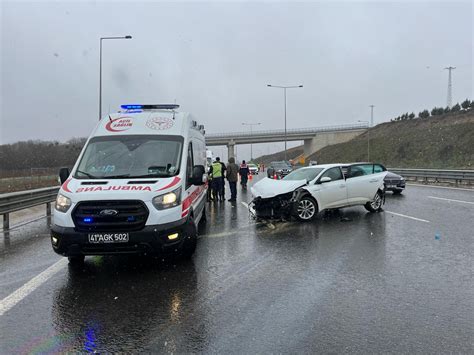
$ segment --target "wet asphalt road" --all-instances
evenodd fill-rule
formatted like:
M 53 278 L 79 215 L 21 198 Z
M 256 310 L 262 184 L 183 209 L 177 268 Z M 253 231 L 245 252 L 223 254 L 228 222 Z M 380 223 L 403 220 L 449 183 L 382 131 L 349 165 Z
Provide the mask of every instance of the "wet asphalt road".
M 8 241 L 0 233 L 0 300 L 5 298 L 54 264 L 55 271 L 48 279 L 38 282 L 35 289 L 0 317 L 0 353 L 87 351 L 109 352 L 224 353 L 401 353 L 474 353 L 473 217 L 474 213 L 474 191 L 410 186 L 401 197 L 388 194 L 384 213 L 368 214 L 363 207 L 344 209 L 339 214 L 321 215 L 312 223 L 302 224 L 295 222 L 256 224 L 240 201 L 250 199 L 250 195 L 241 195 L 235 207 L 228 202 L 208 205 L 208 223 L 202 230 L 196 253 L 191 261 L 161 261 L 132 257 L 88 257 L 83 270 L 70 269 L 65 260 L 52 252 L 46 218 L 13 230 Z

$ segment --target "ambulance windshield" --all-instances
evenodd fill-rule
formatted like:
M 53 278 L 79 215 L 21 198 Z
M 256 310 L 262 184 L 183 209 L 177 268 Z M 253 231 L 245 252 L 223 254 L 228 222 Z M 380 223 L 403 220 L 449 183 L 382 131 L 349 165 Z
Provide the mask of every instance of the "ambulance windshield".
M 74 177 L 80 179 L 146 178 L 165 177 L 176 176 L 179 172 L 183 139 L 182 137 L 174 136 L 139 135 L 128 135 L 126 136 L 113 136 L 95 137 L 90 140 L 75 172 Z

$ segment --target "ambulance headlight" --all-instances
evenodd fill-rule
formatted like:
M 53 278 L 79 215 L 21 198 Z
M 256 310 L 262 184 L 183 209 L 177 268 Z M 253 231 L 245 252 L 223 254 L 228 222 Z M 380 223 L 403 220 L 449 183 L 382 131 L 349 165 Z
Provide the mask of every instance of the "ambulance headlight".
M 64 213 L 67 212 L 71 205 L 71 200 L 67 197 L 61 194 L 58 194 L 55 205 L 55 208 L 56 210 Z
M 155 197 L 152 201 L 153 205 L 159 210 L 167 209 L 170 208 L 175 207 L 181 204 L 181 187 L 171 192 L 161 195 Z

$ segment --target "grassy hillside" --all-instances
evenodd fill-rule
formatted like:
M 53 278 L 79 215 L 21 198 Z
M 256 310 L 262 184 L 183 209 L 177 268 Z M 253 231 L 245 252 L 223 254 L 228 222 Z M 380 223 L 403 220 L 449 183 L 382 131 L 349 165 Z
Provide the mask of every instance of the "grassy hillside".
M 307 164 L 311 159 L 323 163 L 367 161 L 367 135 L 370 134 L 370 160 L 380 162 L 387 166 L 403 168 L 432 168 L 455 169 L 474 169 L 474 110 L 469 111 L 471 112 L 436 116 L 424 119 L 417 119 L 382 123 L 372 128 L 367 132 L 345 143 L 328 146 L 306 158 Z M 274 154 L 260 157 L 254 160 L 267 163 L 277 160 L 283 160 L 284 152 L 279 152 Z M 303 145 L 288 150 L 288 158 L 292 159 L 303 153 Z
M 474 169 L 474 111 L 471 112 L 432 117 L 428 119 L 419 119 L 384 123 L 374 127 L 367 132 L 355 138 L 348 142 L 325 147 L 311 156 L 307 160 L 316 160 L 320 163 L 340 162 L 367 161 L 367 135 L 370 134 L 370 160 L 380 162 L 387 166 L 405 168 L 449 168 Z
M 281 151 L 276 153 L 262 156 L 254 159 L 255 162 L 262 163 L 262 162 L 267 165 L 271 163 L 273 161 L 280 161 L 284 160 L 284 151 Z M 287 150 L 287 157 L 289 160 L 297 157 L 303 154 L 303 146 L 299 146 L 297 147 L 291 148 Z

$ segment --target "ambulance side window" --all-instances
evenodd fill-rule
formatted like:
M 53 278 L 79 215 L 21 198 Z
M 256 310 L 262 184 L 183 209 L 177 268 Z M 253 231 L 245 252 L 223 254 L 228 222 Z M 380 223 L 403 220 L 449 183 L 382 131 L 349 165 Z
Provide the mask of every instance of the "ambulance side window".
M 186 174 L 186 189 L 187 189 L 192 185 L 191 182 L 193 171 L 194 162 L 193 155 L 192 143 L 190 143 L 188 147 L 187 159 Z

